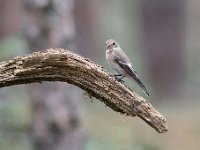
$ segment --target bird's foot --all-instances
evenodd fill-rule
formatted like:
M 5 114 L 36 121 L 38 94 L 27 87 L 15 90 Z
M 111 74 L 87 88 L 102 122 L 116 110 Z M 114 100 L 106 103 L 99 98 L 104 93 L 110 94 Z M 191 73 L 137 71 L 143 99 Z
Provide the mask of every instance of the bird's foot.
M 114 75 L 115 78 L 118 82 L 123 83 L 125 82 L 122 80 L 125 76 L 123 76 L 119 74 L 120 75 Z M 119 77 L 121 78 L 118 78 Z
M 117 79 L 117 81 L 123 84 L 125 82 L 121 79 Z

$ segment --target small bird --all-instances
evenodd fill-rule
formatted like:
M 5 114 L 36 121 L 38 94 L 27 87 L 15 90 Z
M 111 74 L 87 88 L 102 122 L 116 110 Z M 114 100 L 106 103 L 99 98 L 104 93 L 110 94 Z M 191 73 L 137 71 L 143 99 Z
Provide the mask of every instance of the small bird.
M 119 73 L 118 75 L 114 75 L 115 77 L 118 81 L 122 81 L 122 78 L 126 77 L 127 77 L 134 80 L 142 89 L 146 94 L 148 97 L 149 95 L 149 94 L 146 88 L 139 78 L 127 55 L 125 53 L 120 47 L 118 43 L 114 40 L 112 39 L 110 39 L 106 41 L 106 57 L 107 61 L 114 70 L 118 73 Z M 117 77 L 121 77 L 121 78 L 117 78 Z

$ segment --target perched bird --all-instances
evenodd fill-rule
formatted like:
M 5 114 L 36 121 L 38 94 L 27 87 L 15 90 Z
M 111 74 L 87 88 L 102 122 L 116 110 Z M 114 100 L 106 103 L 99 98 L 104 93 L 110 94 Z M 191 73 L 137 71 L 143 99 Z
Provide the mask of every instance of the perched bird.
M 115 75 L 116 78 L 120 81 L 121 81 L 121 79 L 125 77 L 127 77 L 134 80 L 142 89 L 146 94 L 147 95 L 149 96 L 149 94 L 146 88 L 139 78 L 127 55 L 125 53 L 120 47 L 118 43 L 114 40 L 112 39 L 110 39 L 106 41 L 106 58 L 108 62 L 114 70 L 116 70 L 119 75 Z M 121 78 L 117 78 L 120 76 Z

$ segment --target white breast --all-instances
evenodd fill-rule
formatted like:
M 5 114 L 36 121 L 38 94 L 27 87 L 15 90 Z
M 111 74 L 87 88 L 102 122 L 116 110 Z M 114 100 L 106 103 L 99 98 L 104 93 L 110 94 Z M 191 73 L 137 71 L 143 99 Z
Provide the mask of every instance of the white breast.
M 122 68 L 114 61 L 113 52 L 114 51 L 111 51 L 107 50 L 106 53 L 106 57 L 107 61 L 110 65 L 117 73 L 121 75 L 125 75 L 126 74 Z

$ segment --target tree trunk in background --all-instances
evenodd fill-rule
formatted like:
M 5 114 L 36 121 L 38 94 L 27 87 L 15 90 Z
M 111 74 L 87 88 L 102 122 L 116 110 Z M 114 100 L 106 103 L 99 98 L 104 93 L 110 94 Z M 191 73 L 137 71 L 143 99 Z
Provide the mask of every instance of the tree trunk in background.
M 92 0 L 74 0 L 75 4 L 74 12 L 75 18 L 75 24 L 77 32 L 78 33 L 76 37 L 76 47 L 81 50 L 80 54 L 87 57 L 94 58 L 96 55 L 96 49 L 95 32 L 96 34 L 95 28 L 95 24 L 97 12 L 97 8 L 94 1 Z
M 184 72 L 183 71 L 184 67 L 183 60 L 184 35 L 185 29 L 184 31 L 185 23 L 185 1 L 175 0 L 165 0 L 167 1 L 159 0 L 145 0 L 142 7 L 143 18 L 144 34 L 146 50 L 145 55 L 146 53 L 146 59 L 149 70 L 152 83 L 155 88 L 156 92 L 162 94 L 160 95 L 176 94 L 177 90 L 182 79 L 180 78 Z
M 85 141 L 85 132 L 83 124 L 83 106 L 80 100 L 82 96 L 79 89 L 76 88 L 65 83 L 44 83 L 40 84 L 34 84 L 30 86 L 30 95 L 32 100 L 33 106 L 33 121 L 32 132 L 35 144 L 35 150 L 80 150 L 84 149 Z M 55 0 L 45 0 L 41 1 L 35 0 L 26 0 L 26 13 L 23 30 L 25 35 L 29 41 L 30 49 L 37 50 L 46 49 L 44 48 L 60 47 L 72 49 L 75 35 L 75 27 L 73 14 L 74 8 L 74 1 L 72 0 L 59 1 Z
M 20 10 L 21 6 L 21 0 L 16 1 L 10 0 L 1 0 L 0 3 L 0 22 L 1 20 L 0 27 L 0 37 L 2 37 L 15 34 L 19 31 L 20 25 L 21 14 Z

